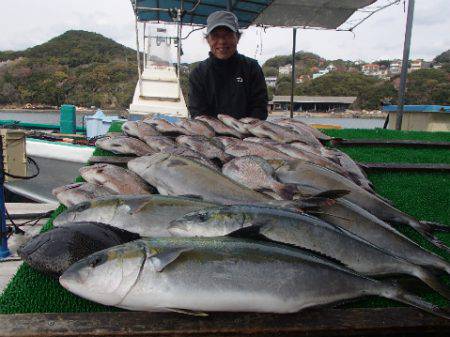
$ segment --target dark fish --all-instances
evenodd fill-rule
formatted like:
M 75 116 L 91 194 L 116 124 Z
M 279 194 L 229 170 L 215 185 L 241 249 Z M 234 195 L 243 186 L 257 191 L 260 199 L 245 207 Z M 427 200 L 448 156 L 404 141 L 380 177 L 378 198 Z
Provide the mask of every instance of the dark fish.
M 22 260 L 33 268 L 51 276 L 56 277 L 60 276 L 63 272 L 73 264 L 83 258 L 98 251 L 131 241 L 139 239 L 139 235 L 123 230 L 99 223 L 82 222 L 78 223 L 68 223 L 64 226 L 51 229 L 34 237 L 17 251 Z

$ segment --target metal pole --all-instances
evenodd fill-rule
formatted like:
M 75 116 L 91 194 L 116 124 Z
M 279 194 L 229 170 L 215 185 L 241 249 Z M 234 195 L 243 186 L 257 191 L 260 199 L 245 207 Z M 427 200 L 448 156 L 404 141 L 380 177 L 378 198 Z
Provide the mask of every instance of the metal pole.
M 297 28 L 293 28 L 293 38 L 292 57 L 292 62 L 291 81 L 291 88 L 290 107 L 290 118 L 293 118 L 293 102 L 294 96 L 295 76 L 295 62 L 296 42 L 296 32 Z
M 3 140 L 0 135 L 0 235 L 1 239 L 0 254 L 0 258 L 4 258 L 9 256 L 10 254 L 7 243 L 7 231 L 5 215 L 5 210 L 4 187 L 4 181 L 3 148 Z
M 140 59 L 140 49 L 139 44 L 138 25 L 138 18 L 136 14 L 135 20 L 135 24 L 136 42 L 137 59 L 138 73 L 138 79 L 140 91 L 140 96 L 142 93 L 142 83 Z
M 233 11 L 231 10 L 232 6 L 232 0 L 227 0 L 227 11 Z
M 410 47 L 413 21 L 415 0 L 409 0 L 408 4 L 408 8 L 406 28 L 404 45 L 402 66 L 400 80 L 399 94 L 397 110 L 396 123 L 396 130 L 401 130 L 402 121 L 404 109 L 404 105 L 406 84 L 408 65 L 409 58 L 410 52 Z

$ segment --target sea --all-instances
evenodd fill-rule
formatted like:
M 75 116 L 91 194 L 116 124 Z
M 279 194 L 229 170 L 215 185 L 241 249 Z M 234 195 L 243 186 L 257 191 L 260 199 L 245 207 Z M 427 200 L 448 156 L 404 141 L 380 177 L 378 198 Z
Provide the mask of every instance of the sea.
M 15 109 L 13 110 L 0 110 L 0 120 L 15 120 L 28 123 L 59 124 L 59 111 L 47 110 L 23 110 Z M 326 124 L 339 125 L 344 128 L 369 129 L 382 128 L 384 123 L 384 119 L 376 118 L 369 119 L 361 118 L 327 118 L 310 116 L 308 117 L 303 117 L 297 116 L 294 118 L 309 124 Z M 84 116 L 94 115 L 94 111 L 77 111 L 76 116 L 77 126 L 84 126 Z M 120 116 L 126 115 L 126 111 L 117 110 L 115 111 L 103 111 L 108 115 L 113 115 Z

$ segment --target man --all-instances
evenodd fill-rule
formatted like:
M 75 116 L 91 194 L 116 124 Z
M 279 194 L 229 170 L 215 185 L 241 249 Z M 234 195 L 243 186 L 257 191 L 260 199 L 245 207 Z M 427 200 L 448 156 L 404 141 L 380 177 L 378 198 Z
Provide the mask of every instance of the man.
M 237 17 L 233 13 L 226 11 L 218 11 L 211 14 L 207 19 L 207 28 L 206 39 L 210 47 L 209 58 L 199 63 L 189 76 L 189 110 L 192 118 L 201 115 L 207 115 L 215 117 L 219 114 L 226 114 L 235 118 L 252 117 L 260 119 L 266 119 L 268 98 L 266 83 L 262 70 L 257 61 L 237 53 L 237 46 L 240 36 Z

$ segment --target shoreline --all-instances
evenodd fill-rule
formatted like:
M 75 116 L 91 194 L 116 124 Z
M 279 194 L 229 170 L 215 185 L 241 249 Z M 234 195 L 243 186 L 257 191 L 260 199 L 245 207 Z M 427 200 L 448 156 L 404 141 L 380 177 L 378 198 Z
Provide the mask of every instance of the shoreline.
M 341 119 L 350 118 L 373 119 L 385 119 L 388 114 L 380 111 L 346 111 L 338 113 L 314 112 L 294 112 L 294 117 L 315 118 L 330 118 Z M 21 113 L 19 112 L 40 114 L 43 113 L 58 113 L 59 109 L 36 109 L 14 108 L 0 108 L 0 112 L 7 113 L 9 112 L 14 113 Z M 107 115 L 127 115 L 128 111 L 124 109 L 100 109 Z M 290 111 L 273 111 L 269 113 L 268 117 L 285 117 L 289 116 Z M 75 113 L 86 115 L 95 113 L 97 109 L 92 109 L 78 108 Z
M 293 115 L 294 117 L 315 118 L 346 119 L 344 118 L 376 119 L 386 119 L 388 113 L 383 112 L 379 111 L 370 112 L 364 111 L 348 111 L 344 112 L 338 113 L 314 112 L 294 112 Z M 286 117 L 290 115 L 290 111 L 273 111 L 269 113 L 269 117 Z

